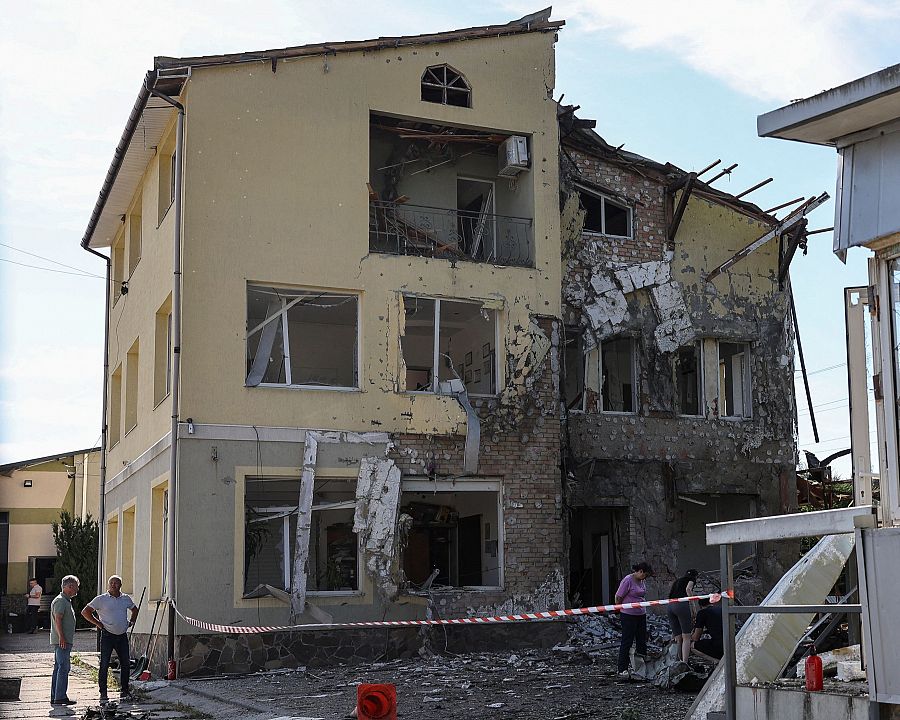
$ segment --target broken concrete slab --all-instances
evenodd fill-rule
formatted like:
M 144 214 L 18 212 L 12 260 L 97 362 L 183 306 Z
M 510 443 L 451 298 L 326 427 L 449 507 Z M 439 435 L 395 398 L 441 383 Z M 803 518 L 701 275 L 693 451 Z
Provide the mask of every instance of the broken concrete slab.
M 814 613 L 793 614 L 758 614 L 750 616 L 737 635 L 736 650 L 737 682 L 742 683 L 775 681 L 814 616 Z M 823 603 L 840 575 L 854 547 L 854 537 L 851 533 L 825 536 L 784 575 L 761 603 L 762 605 L 803 604 Z M 706 720 L 708 713 L 723 710 L 725 694 L 725 680 L 724 663 L 720 663 L 686 715 L 686 720 Z

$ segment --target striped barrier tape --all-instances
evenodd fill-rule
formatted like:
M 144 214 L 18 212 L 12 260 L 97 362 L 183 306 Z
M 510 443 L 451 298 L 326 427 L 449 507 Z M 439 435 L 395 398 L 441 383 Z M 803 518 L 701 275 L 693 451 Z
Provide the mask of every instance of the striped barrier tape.
M 471 617 L 451 619 L 418 620 L 366 621 L 335 623 L 305 624 L 281 626 L 242 626 L 214 624 L 186 616 L 172 603 L 177 615 L 190 625 L 211 632 L 237 634 L 253 634 L 318 629 L 377 627 L 393 627 L 484 624 L 553 619 L 563 617 L 601 614 L 620 610 L 653 607 L 708 599 L 712 603 L 718 603 L 724 595 L 733 600 L 734 592 L 730 590 L 723 593 L 715 593 L 677 598 L 559 610 L 551 610 L 538 612 L 482 617 Z

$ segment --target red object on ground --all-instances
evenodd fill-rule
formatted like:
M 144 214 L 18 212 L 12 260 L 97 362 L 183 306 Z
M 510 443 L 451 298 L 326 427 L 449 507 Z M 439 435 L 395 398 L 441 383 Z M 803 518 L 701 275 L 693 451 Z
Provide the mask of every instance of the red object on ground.
M 821 691 L 823 688 L 823 667 L 821 659 L 816 653 L 814 646 L 805 662 L 805 686 L 807 691 Z
M 176 669 L 176 661 L 173 659 L 169 659 L 167 665 L 167 670 L 168 668 L 167 677 L 168 680 L 175 680 L 177 676 Z
M 397 704 L 396 689 L 393 684 L 359 684 L 357 691 L 357 712 L 358 720 L 397 720 Z

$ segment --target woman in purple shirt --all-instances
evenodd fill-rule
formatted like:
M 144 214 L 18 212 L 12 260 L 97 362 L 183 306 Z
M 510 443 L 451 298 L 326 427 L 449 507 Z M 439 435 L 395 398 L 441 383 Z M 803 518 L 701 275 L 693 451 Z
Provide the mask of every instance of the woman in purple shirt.
M 618 659 L 618 670 L 620 676 L 629 677 L 630 651 L 632 644 L 636 641 L 636 653 L 642 655 L 646 655 L 647 649 L 647 633 L 646 612 L 644 608 L 621 609 L 620 616 L 622 628 L 622 633 Z M 646 593 L 645 579 L 652 574 L 652 567 L 647 562 L 640 562 L 632 566 L 633 572 L 625 577 L 621 582 L 616 592 L 615 599 L 615 604 L 640 602 L 644 602 Z

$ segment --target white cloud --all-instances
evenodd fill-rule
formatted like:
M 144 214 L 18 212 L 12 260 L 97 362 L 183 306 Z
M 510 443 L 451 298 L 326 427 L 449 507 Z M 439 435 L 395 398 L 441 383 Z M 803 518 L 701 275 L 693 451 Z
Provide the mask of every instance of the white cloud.
M 675 3 L 664 0 L 633 0 L 627 3 L 601 0 L 566 0 L 556 5 L 554 15 L 568 20 L 567 32 L 588 33 L 600 31 L 630 50 L 655 49 L 671 55 L 673 59 L 718 79 L 739 92 L 768 101 L 784 102 L 816 93 L 881 68 L 871 67 L 869 52 L 874 36 L 884 37 L 900 24 L 900 4 L 895 0 L 795 0 L 789 3 L 778 0 L 696 0 L 690 3 Z

